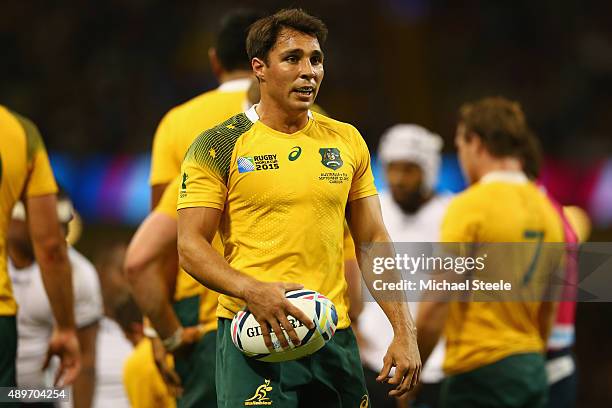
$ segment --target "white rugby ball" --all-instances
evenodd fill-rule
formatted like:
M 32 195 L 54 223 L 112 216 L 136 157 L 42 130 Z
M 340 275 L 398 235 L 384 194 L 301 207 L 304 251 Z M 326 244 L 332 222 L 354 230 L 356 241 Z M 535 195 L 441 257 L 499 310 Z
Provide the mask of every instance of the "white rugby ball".
M 271 337 L 275 351 L 270 351 L 265 344 L 260 325 L 252 314 L 246 309 L 238 312 L 232 320 L 231 329 L 232 340 L 238 349 L 246 355 L 257 360 L 267 362 L 278 362 L 298 359 L 314 353 L 324 346 L 326 342 L 330 340 L 335 332 L 338 321 L 338 316 L 333 302 L 316 291 L 304 289 L 287 292 L 286 296 L 290 302 L 306 314 L 315 324 L 314 329 L 309 329 L 298 320 L 289 315 L 288 319 L 293 326 L 301 342 L 300 346 L 294 346 L 286 332 L 284 333 L 290 348 L 283 349 L 276 335 L 272 332 Z

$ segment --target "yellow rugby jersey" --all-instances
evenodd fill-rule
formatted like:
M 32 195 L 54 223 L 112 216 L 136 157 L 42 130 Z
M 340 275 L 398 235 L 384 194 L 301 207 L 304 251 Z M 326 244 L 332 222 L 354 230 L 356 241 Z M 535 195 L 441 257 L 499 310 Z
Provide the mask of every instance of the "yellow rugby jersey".
M 205 333 L 212 330 L 216 330 L 217 324 L 215 313 L 217 306 L 218 293 L 210 290 L 198 282 L 189 274 L 179 267 L 174 296 L 174 301 L 178 301 L 187 298 L 195 296 L 200 296 L 199 318 L 202 332 Z M 176 177 L 168 186 L 154 211 L 166 214 L 175 219 L 177 216 L 177 200 L 181 177 Z M 223 254 L 223 246 L 217 233 L 214 239 L 212 245 L 219 253 Z
M 335 303 L 339 317 L 339 329 L 350 325 L 345 294 L 347 285 L 344 276 L 343 236 L 346 204 L 350 201 L 377 194 L 370 166 L 370 156 L 364 140 L 353 126 L 310 112 L 308 124 L 300 131 L 290 134 L 276 131 L 261 123 L 254 107 L 236 116 L 197 137 L 187 153 L 182 168 L 182 183 L 179 195 L 178 208 L 199 207 L 217 208 L 223 211 L 219 229 L 225 248 L 224 255 L 231 266 L 237 270 L 263 281 L 280 281 L 301 283 L 307 288 L 321 292 Z M 217 316 L 231 319 L 244 305 L 244 301 L 220 294 Z
M 562 222 L 557 212 L 543 193 L 521 173 L 496 172 L 487 174 L 482 180 L 454 198 L 450 204 L 442 224 L 441 238 L 443 242 L 483 243 L 502 242 L 530 242 L 530 231 L 541 233 L 542 242 L 563 242 Z M 447 374 L 455 374 L 472 370 L 497 361 L 514 354 L 544 351 L 545 343 L 541 337 L 538 316 L 541 302 L 465 302 L 451 304 L 444 332 L 446 343 L 444 369 Z M 502 272 L 508 276 L 523 276 L 528 271 L 530 259 L 517 259 L 508 254 L 507 270 Z M 535 274 L 550 273 L 539 264 Z
M 6 239 L 8 226 L 14 204 L 24 195 L 30 197 L 57 193 L 57 187 L 42 139 L 36 127 L 32 122 L 0 105 L 0 315 L 14 315 L 18 309 L 13 297 L 11 285 L 7 269 Z
M 152 344 L 150 339 L 144 337 L 135 348 L 125 361 L 123 369 L 123 381 L 125 390 L 129 401 L 132 408 L 151 408 L 155 407 L 164 408 L 172 408 L 176 407 L 176 402 L 174 397 L 169 393 L 168 388 L 164 382 L 157 368 L 153 357 Z M 172 362 L 172 357 L 168 355 L 168 363 Z
M 152 155 L 150 181 L 151 185 L 168 183 L 180 173 L 181 163 L 187 150 L 195 138 L 204 131 L 241 112 L 247 107 L 247 91 L 251 83 L 251 78 L 227 81 L 216 89 L 202 94 L 170 110 L 161 121 L 154 137 Z

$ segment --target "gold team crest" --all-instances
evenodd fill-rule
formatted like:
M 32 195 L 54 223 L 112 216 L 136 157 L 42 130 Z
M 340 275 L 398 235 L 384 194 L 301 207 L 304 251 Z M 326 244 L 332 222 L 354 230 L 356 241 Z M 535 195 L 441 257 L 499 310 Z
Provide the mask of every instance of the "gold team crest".
M 254 395 L 250 399 L 245 400 L 244 405 L 247 406 L 267 406 L 272 405 L 272 400 L 267 396 L 268 392 L 272 392 L 273 387 L 270 386 L 270 380 L 266 379 L 263 384 L 259 386 L 256 390 Z
M 341 158 L 339 149 L 335 148 L 320 148 L 319 151 L 322 157 L 321 162 L 323 165 L 333 170 L 336 170 L 342 166 L 343 164 L 342 158 Z

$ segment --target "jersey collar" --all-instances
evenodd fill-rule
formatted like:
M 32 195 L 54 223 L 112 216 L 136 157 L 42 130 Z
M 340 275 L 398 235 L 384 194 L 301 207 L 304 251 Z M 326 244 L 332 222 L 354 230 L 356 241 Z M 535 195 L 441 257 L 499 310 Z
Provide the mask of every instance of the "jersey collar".
M 225 82 L 218 87 L 217 90 L 223 92 L 231 92 L 244 91 L 248 90 L 252 82 L 252 78 L 240 78 Z
M 519 171 L 493 171 L 484 175 L 480 180 L 481 183 L 486 184 L 484 183 L 496 182 L 500 181 L 505 182 L 517 184 L 523 184 L 529 181 L 527 177 L 523 172 Z
M 249 108 L 249 109 L 245 111 L 245 113 L 247 117 L 251 122 L 255 123 L 259 120 L 259 116 L 256 111 L 257 104 L 253 105 Z M 313 117 L 312 112 L 308 109 L 308 116 L 312 121 Z

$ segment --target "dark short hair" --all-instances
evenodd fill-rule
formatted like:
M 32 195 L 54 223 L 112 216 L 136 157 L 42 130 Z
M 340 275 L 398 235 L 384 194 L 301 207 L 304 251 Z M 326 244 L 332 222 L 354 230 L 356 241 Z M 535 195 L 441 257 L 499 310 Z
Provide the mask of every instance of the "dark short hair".
M 247 55 L 245 45 L 249 28 L 253 23 L 262 18 L 264 14 L 255 10 L 245 9 L 237 9 L 227 14 L 222 18 L 219 29 L 217 33 L 215 47 L 217 55 L 221 64 L 226 71 L 247 70 L 251 69 L 250 61 Z
M 116 322 L 120 325 L 124 332 L 129 333 L 132 331 L 132 323 L 142 323 L 143 317 L 142 313 L 138 307 L 133 297 L 131 295 L 121 300 L 114 308 L 114 318 Z
M 531 173 L 536 172 L 539 167 L 540 157 L 539 144 L 535 135 L 529 128 L 523 111 L 519 103 L 502 97 L 488 97 L 475 102 L 462 105 L 459 111 L 459 121 L 466 126 L 466 137 L 470 138 L 470 133 L 475 133 L 480 139 L 490 153 L 496 157 L 515 157 L 523 160 L 523 167 Z
M 283 9 L 272 15 L 263 18 L 257 21 L 250 27 L 246 42 L 246 48 L 249 60 L 256 57 L 266 61 L 270 50 L 274 47 L 279 34 L 283 28 L 289 28 L 317 38 L 320 46 L 323 47 L 326 39 L 328 31 L 326 25 L 318 18 L 312 16 L 301 9 Z

